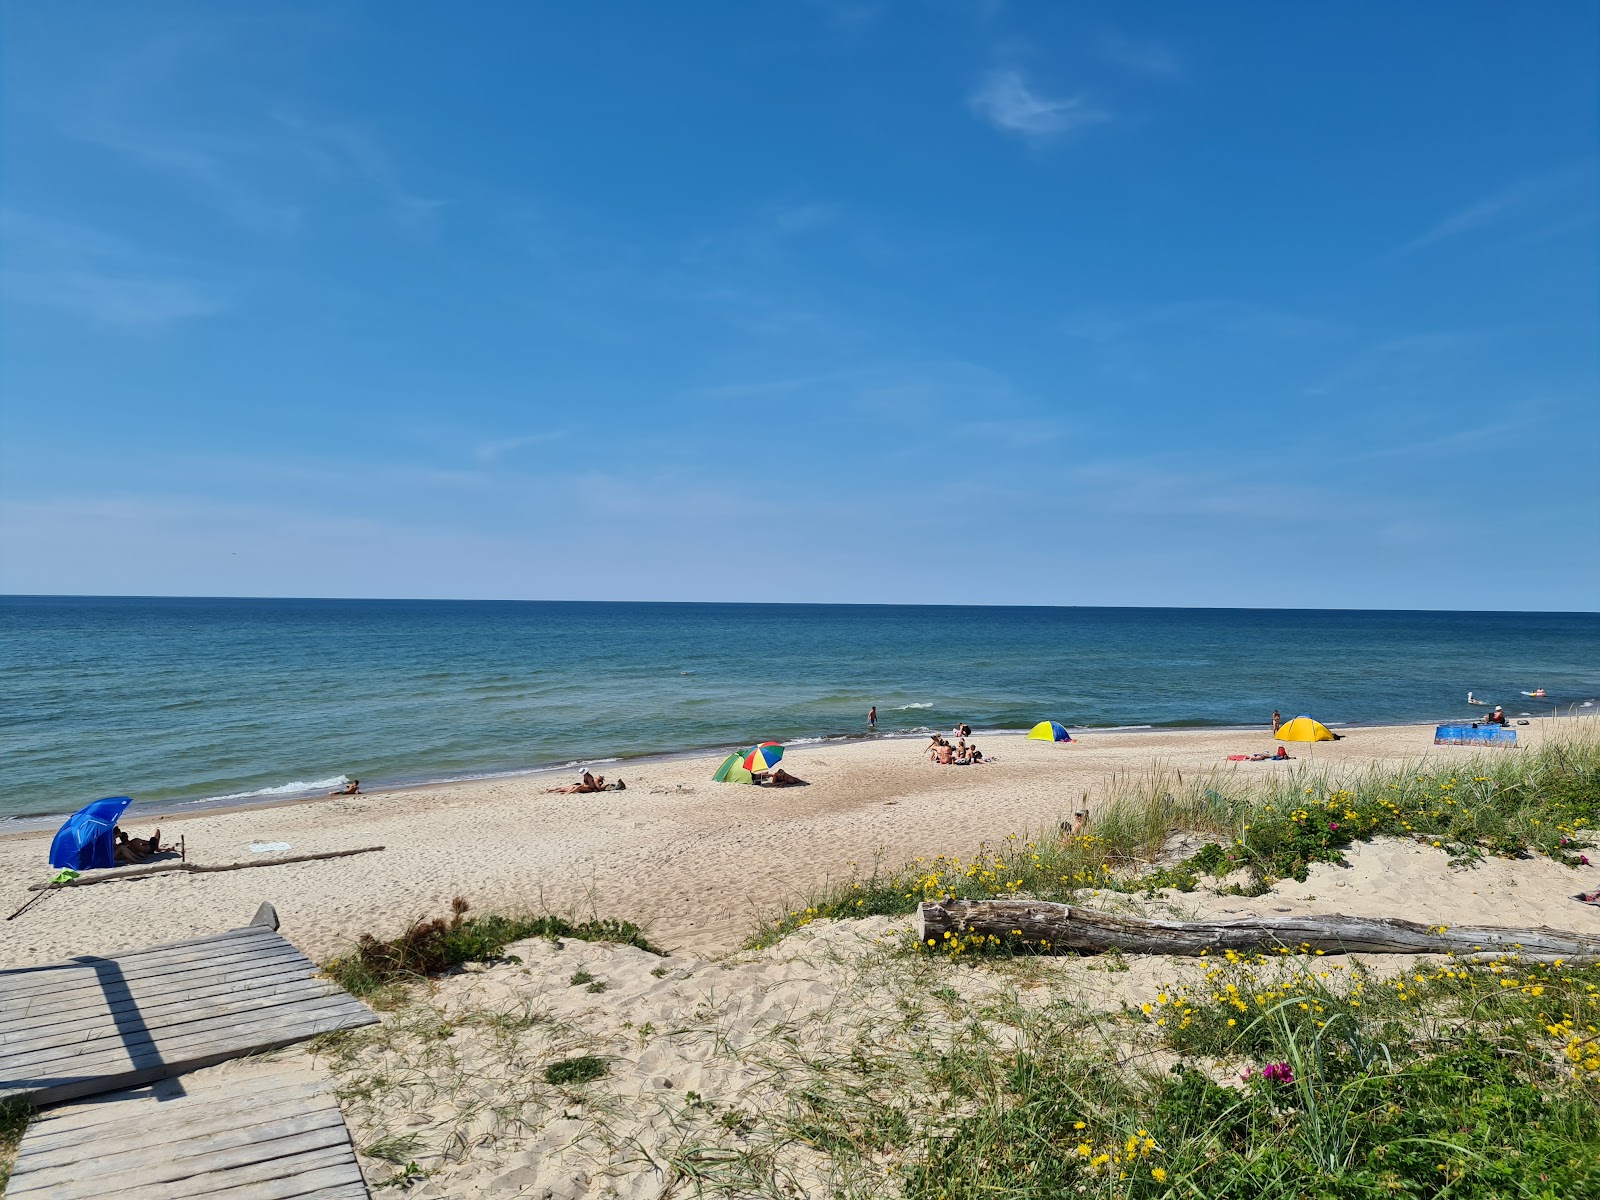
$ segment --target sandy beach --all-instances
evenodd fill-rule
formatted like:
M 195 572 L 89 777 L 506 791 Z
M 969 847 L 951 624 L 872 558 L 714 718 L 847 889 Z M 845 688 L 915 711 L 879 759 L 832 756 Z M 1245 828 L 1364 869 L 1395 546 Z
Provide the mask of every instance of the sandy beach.
M 533 909 L 624 918 L 642 924 L 656 942 L 678 951 L 713 957 L 738 947 L 757 916 L 831 879 L 870 869 L 877 853 L 893 866 L 920 854 L 969 853 L 981 843 L 1053 828 L 1087 796 L 1091 808 L 1115 775 L 1165 763 L 1182 771 L 1284 772 L 1294 766 L 1226 762 L 1227 754 L 1268 750 L 1275 744 L 1266 730 L 1089 733 L 1071 746 L 1026 741 L 1019 736 L 985 737 L 981 744 L 999 760 L 988 767 L 940 768 L 924 759 L 920 740 L 892 739 L 795 747 L 783 762 L 811 786 L 777 790 L 711 783 L 715 756 L 613 765 L 628 790 L 580 797 L 545 793 L 568 778 L 542 774 L 244 809 L 212 810 L 161 821 L 164 839 L 185 838 L 191 861 L 209 864 L 264 858 L 252 844 L 287 843 L 286 856 L 381 845 L 384 851 L 354 857 L 210 875 L 169 875 L 50 894 L 8 927 L 3 964 L 16 966 L 188 937 L 243 924 L 263 899 L 277 905 L 285 935 L 318 962 L 345 951 L 364 931 L 390 937 L 413 919 L 446 911 L 452 896 L 465 896 L 476 910 Z M 1498 863 L 1469 874 L 1450 871 L 1445 856 L 1405 847 L 1361 852 L 1355 872 L 1340 872 L 1339 887 L 1286 884 L 1257 899 L 1214 898 L 1236 911 L 1328 910 L 1458 921 L 1460 904 L 1493 906 L 1478 919 L 1589 929 L 1600 924 L 1600 913 L 1566 899 L 1584 880 L 1548 862 L 1524 862 L 1507 877 Z M 1336 743 L 1291 744 L 1299 764 L 1339 766 L 1471 754 L 1471 750 L 1432 746 L 1432 725 L 1353 728 Z M 28 898 L 27 885 L 47 879 L 48 832 L 0 836 L 0 873 L 10 911 Z M 1537 720 L 1518 731 L 1525 744 L 1538 745 L 1556 723 Z

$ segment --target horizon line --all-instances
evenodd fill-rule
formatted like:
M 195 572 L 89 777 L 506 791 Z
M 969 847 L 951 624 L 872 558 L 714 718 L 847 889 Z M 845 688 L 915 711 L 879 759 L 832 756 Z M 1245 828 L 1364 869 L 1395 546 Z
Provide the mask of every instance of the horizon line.
M 1346 607 L 1203 605 L 1026 604 L 997 602 L 807 601 L 671 600 L 552 598 L 388 596 L 320 596 L 83 593 L 0 593 L 0 602 L 13 600 L 226 601 L 257 601 L 364 603 L 703 605 L 735 607 L 978 608 L 1047 609 L 1076 609 L 1121 611 L 1369 613 L 1422 613 L 1464 615 L 1511 615 L 1600 616 L 1600 610 L 1486 609 L 1454 609 L 1415 607 Z

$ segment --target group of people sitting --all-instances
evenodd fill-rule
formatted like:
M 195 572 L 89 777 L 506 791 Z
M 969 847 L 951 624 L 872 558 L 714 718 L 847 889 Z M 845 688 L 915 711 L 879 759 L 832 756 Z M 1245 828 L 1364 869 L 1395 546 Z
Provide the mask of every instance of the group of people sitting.
M 115 864 L 133 864 L 145 862 L 156 855 L 173 849 L 174 847 L 161 845 L 160 830 L 156 829 L 150 837 L 145 839 L 131 837 L 118 826 L 114 829 L 115 841 L 113 859 Z
M 980 765 L 990 762 L 975 744 L 969 744 L 966 739 L 972 735 L 970 726 L 962 724 L 951 730 L 956 739 L 953 744 L 940 734 L 933 734 L 929 745 L 925 751 L 930 760 L 940 765 Z
M 547 793 L 560 794 L 586 794 L 607 791 L 617 791 L 626 790 L 626 783 L 619 778 L 613 784 L 607 784 L 604 776 L 595 776 L 585 768 L 578 784 L 545 789 Z

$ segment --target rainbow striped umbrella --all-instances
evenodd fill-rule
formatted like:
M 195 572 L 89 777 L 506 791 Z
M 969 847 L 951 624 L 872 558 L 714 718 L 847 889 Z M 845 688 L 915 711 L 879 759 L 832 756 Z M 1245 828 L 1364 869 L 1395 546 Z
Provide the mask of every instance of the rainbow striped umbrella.
M 765 742 L 754 747 L 742 758 L 742 765 L 752 773 L 770 772 L 782 758 L 785 749 L 777 742 Z

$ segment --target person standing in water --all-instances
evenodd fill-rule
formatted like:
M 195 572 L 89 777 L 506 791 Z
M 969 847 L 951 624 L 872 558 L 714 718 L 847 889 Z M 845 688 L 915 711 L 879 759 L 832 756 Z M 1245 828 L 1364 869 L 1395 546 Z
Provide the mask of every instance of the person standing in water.
M 877 722 L 877 710 L 875 704 L 869 709 L 868 717 L 869 727 L 875 731 Z

